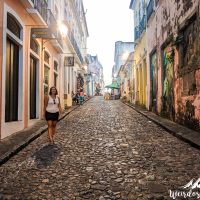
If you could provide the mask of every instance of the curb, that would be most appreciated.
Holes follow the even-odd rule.
[[[1,157],[0,158],[0,166],[7,162],[7,161],[23,149],[36,139],[42,135],[43,133],[47,131],[48,126],[46,125],[44,126],[43,126],[24,141],[19,144],[20,145],[15,145],[12,149],[12,150],[8,152]],[[63,115],[58,121],[58,122],[65,118],[68,115],[73,111],[79,107],[81,106],[79,105],[76,106],[64,114]],[[90,100],[93,97],[89,98],[85,101],[84,100],[83,104]]]
[[[149,116],[142,111],[141,111],[132,105],[129,104],[121,101],[121,102],[129,107],[130,107],[145,117],[153,122],[158,125],[166,131],[174,136],[179,139],[187,143],[193,147],[199,149],[200,149],[200,145],[194,142],[188,138],[183,136],[185,135],[181,132],[178,132],[173,129],[173,128],[166,125],[162,123],[150,116]]]

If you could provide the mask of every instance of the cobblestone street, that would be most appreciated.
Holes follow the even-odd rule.
[[[45,133],[34,141],[6,163],[0,167],[0,199],[51,199],[82,200],[86,199],[93,200],[110,200],[118,199],[123,200],[170,199],[169,190],[177,190],[193,179],[199,178],[200,170],[200,151],[194,148],[176,138],[143,116],[119,101],[106,101],[101,97],[94,97],[71,113],[64,119],[58,123],[56,136],[54,145],[48,145],[47,140],[47,134]]]

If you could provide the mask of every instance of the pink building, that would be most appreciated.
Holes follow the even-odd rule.
[[[147,45],[147,54],[148,72],[149,76],[147,77],[148,81],[147,87],[148,93],[148,105],[149,109],[163,116],[194,129],[199,130],[200,124],[200,27],[199,15],[200,11],[200,2],[196,0],[179,1],[173,0],[150,0],[147,4],[147,40],[146,38]]]
[[[75,94],[78,86],[80,77],[83,79],[85,72],[84,66],[86,65],[85,59],[87,54],[86,48],[88,33],[87,24],[85,16],[85,12],[82,0],[71,1],[65,0],[51,0],[1,0],[0,9],[0,139],[4,138],[10,135],[33,125],[43,118],[43,103],[44,95],[48,94],[48,91],[51,86],[56,86],[60,97],[62,108],[72,106],[72,90]]]
[[[48,27],[48,23],[54,23],[53,20],[55,20],[54,16],[48,8],[46,1],[38,1],[34,5],[34,1],[24,1],[2,0],[0,6],[0,87],[0,139],[4,138],[14,133],[34,124],[43,117],[43,95],[48,92],[48,88],[54,85],[60,90],[60,85],[58,79],[60,78],[61,70],[60,66],[61,60],[60,54],[61,50],[61,46],[58,41],[49,42],[44,42],[41,38],[37,39],[33,39],[31,36],[31,28],[35,28]]]

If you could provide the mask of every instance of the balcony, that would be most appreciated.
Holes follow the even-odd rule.
[[[135,32],[134,30],[135,37],[135,41],[140,38],[141,34],[142,34],[146,27],[146,21],[145,17],[147,16],[143,15],[143,17],[140,22],[138,26],[135,27]]]
[[[48,9],[48,5],[46,1],[44,0],[20,0],[27,3],[28,2],[34,6],[32,7],[27,7],[27,10],[28,12],[36,22],[39,25],[49,25],[56,24],[56,21],[50,9]]]
[[[68,35],[70,41],[78,57],[82,64],[84,63],[83,56],[82,58],[81,52],[76,41],[72,32],[70,31]]]
[[[147,23],[148,21],[149,20],[151,16],[154,11],[154,0],[150,0],[150,1],[147,7]]]

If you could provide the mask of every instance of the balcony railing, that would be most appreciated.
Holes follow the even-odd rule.
[[[84,60],[83,62],[83,56],[82,58],[81,52],[74,37],[73,33],[70,31],[68,35],[71,42],[75,50],[78,57],[82,64],[83,64]]]
[[[140,38],[141,34],[142,34],[146,27],[146,17],[144,14],[143,17],[140,22],[138,26],[135,27],[135,32],[134,30],[135,37],[135,41]]]
[[[154,0],[150,0],[150,1],[147,7],[147,21],[148,21],[154,11]]]
[[[34,4],[35,10],[36,8],[44,20],[46,22],[47,22],[48,16],[48,5],[46,1],[44,0],[34,0]]]
[[[43,19],[46,23],[48,25],[54,25],[56,24],[56,20],[53,15],[50,9],[48,9],[48,4],[46,0],[32,0],[32,1],[34,4],[34,8],[39,12]]]

